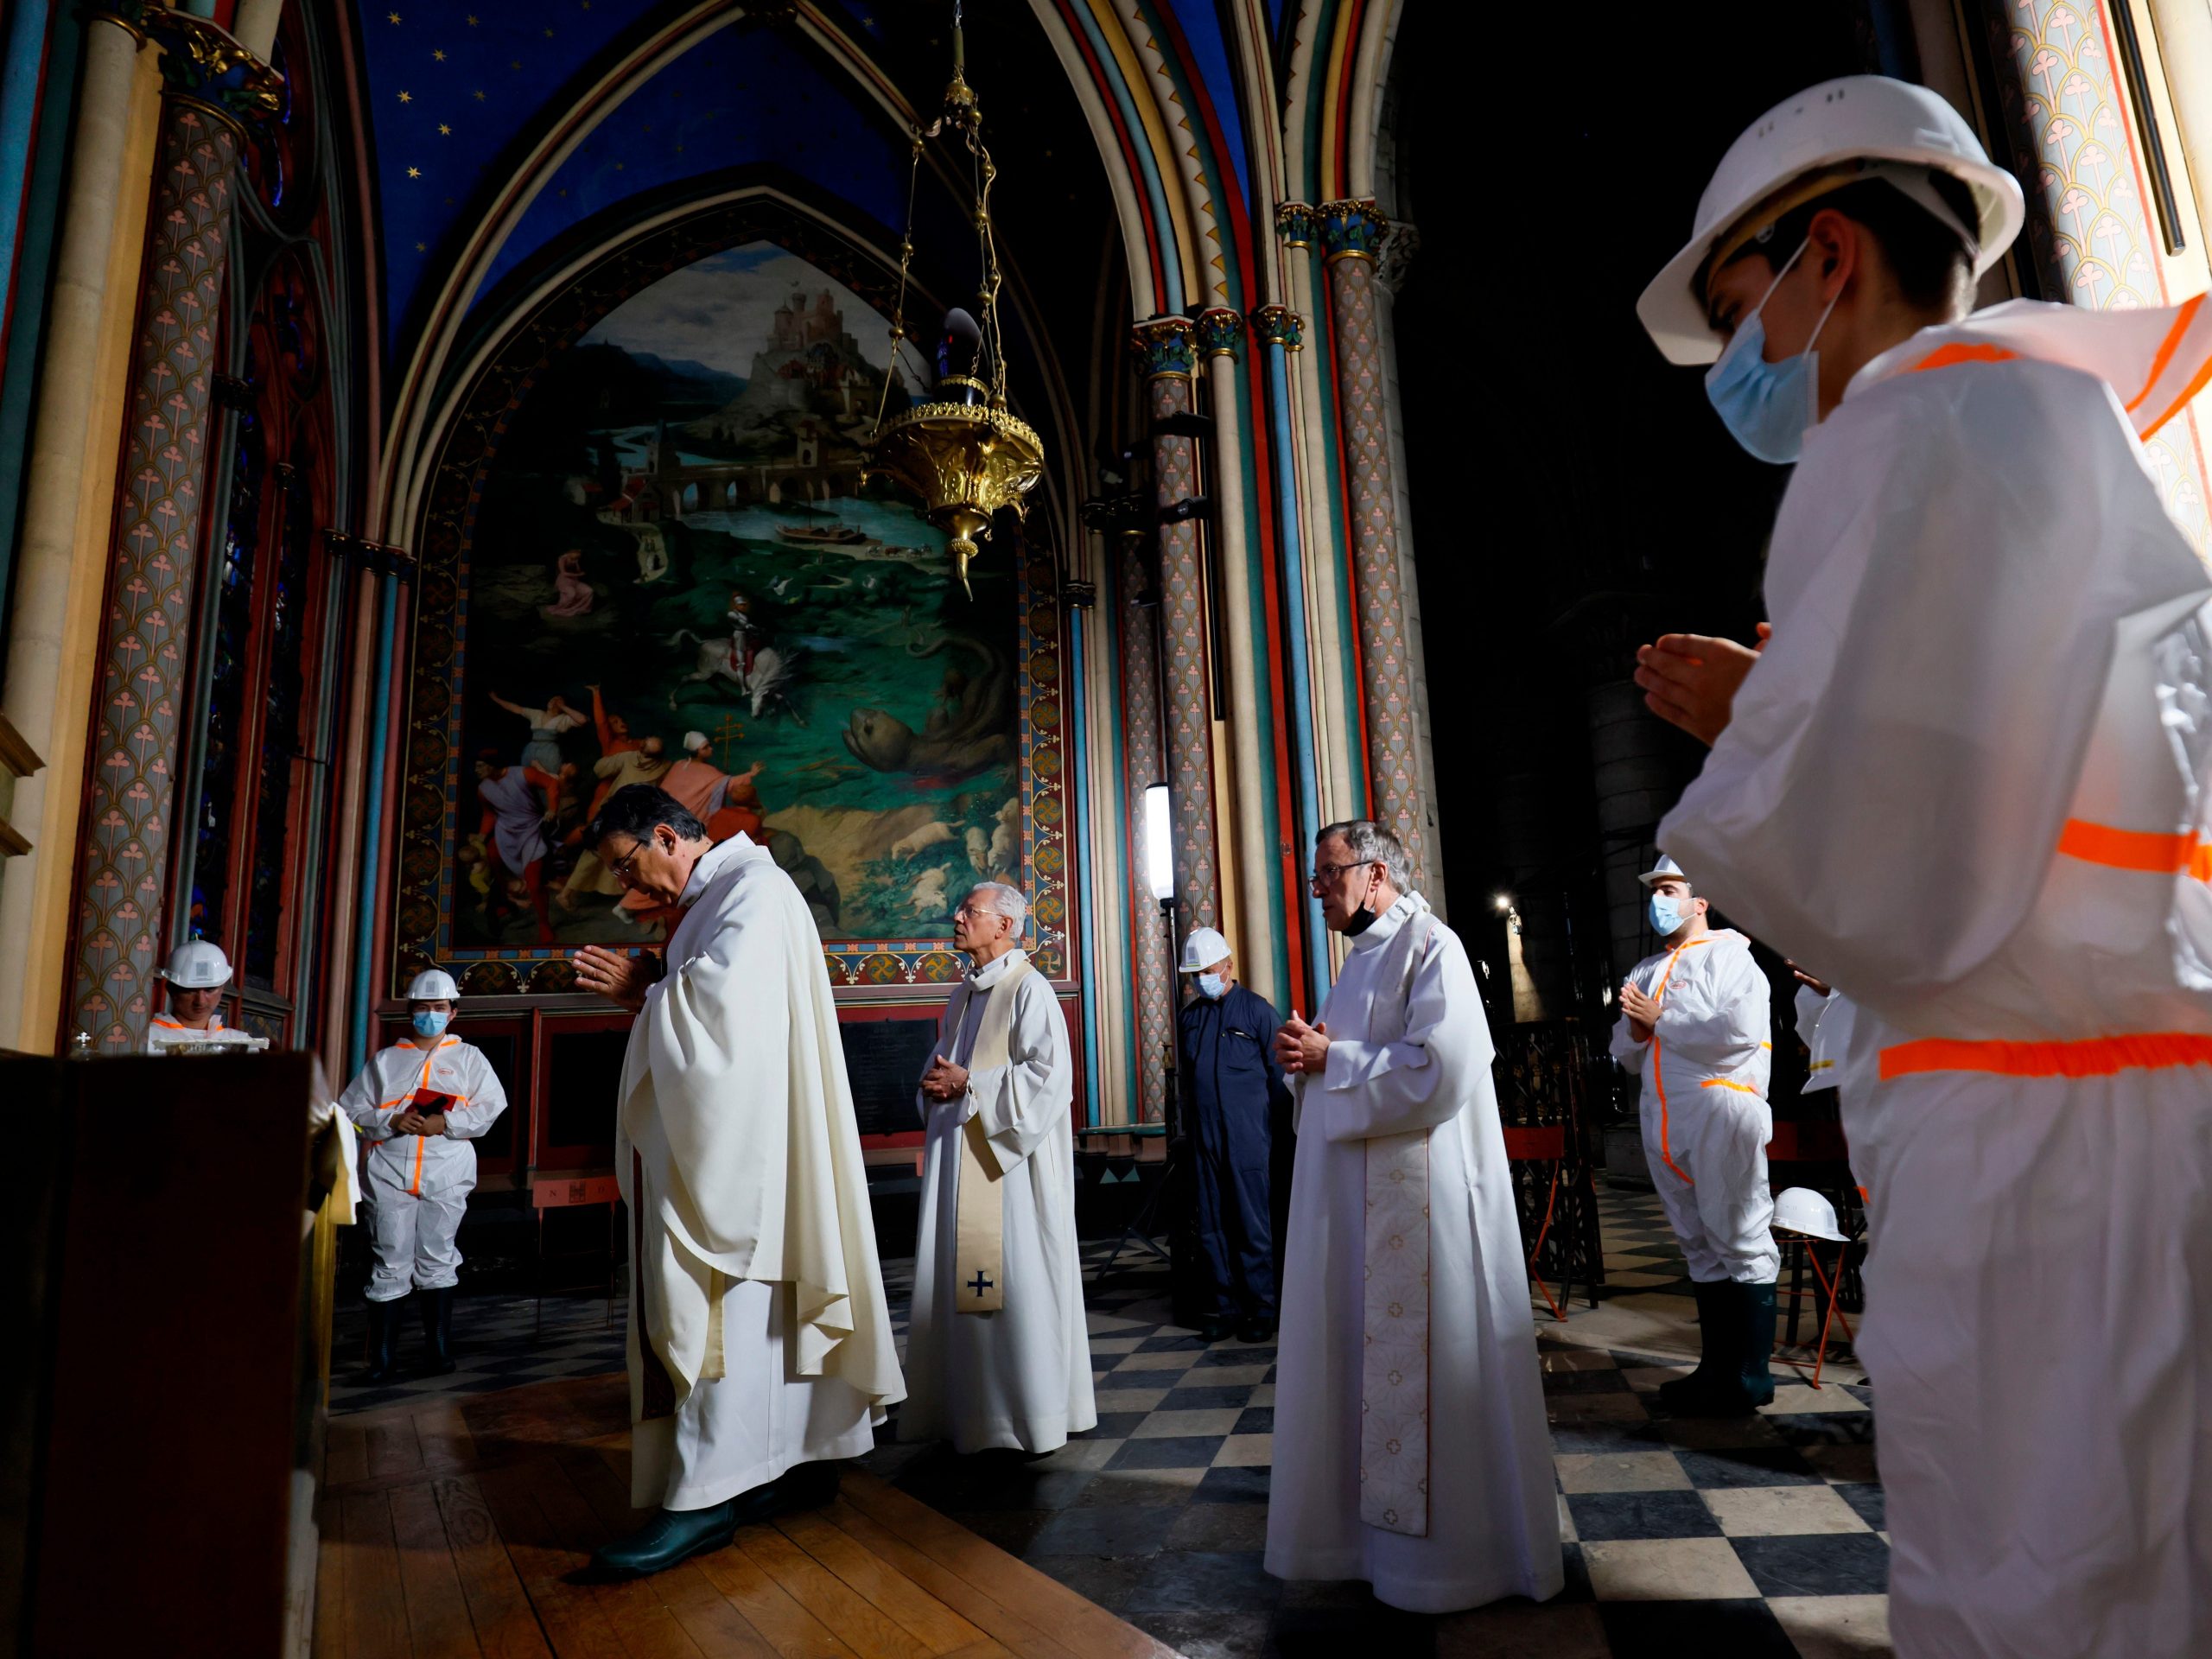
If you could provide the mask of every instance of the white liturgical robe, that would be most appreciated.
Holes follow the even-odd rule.
[[[857,1129],[821,944],[804,898],[767,853],[741,832],[701,856],[680,901],[685,912],[667,944],[667,969],[633,1024],[620,1092],[617,1166],[635,1229],[628,1354],[633,1416],[632,1502],[640,1508],[704,1509],[776,1478],[797,1462],[861,1456],[873,1446],[873,1427],[904,1392],[880,1280]]]
[[[1369,1581],[1379,1600],[1412,1611],[1433,1613],[1471,1607],[1511,1594],[1548,1599],[1564,1585],[1551,1449],[1510,1173],[1490,1067],[1494,1048],[1465,947],[1416,895],[1405,895],[1359,936],[1319,1015],[1331,1040],[1324,1072],[1293,1080],[1300,1104],[1277,1370],[1273,1471],[1264,1565],[1280,1578]],[[1399,1146],[1426,1132],[1428,1378],[1425,1530],[1417,1535],[1363,1521],[1363,1417],[1366,1341],[1370,1147]],[[1428,933],[1416,960],[1388,947],[1417,916]]]
[[[971,1071],[965,1096],[944,1103],[920,1097],[927,1129],[907,1366],[911,1394],[899,1416],[902,1440],[949,1439],[960,1452],[997,1447],[1046,1452],[1096,1422],[1074,1208],[1071,1052],[1064,1016],[1046,976],[1031,970],[1015,986],[1006,1065]],[[988,1150],[1001,1169],[1003,1307],[995,1313],[958,1315],[956,1258],[961,1143],[969,1118],[981,1120]],[[955,995],[945,1014],[937,1052],[964,1066],[975,1051],[992,988],[1027,960],[1017,948],[969,976],[967,996]]]

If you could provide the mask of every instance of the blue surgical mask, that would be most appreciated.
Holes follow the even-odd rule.
[[[1732,435],[1754,457],[1773,464],[1789,464],[1798,460],[1805,432],[1817,423],[1818,353],[1812,348],[1841,293],[1830,301],[1804,350],[1778,362],[1764,359],[1764,306],[1808,246],[1802,242],[1750,315],[1738,324],[1731,340],[1705,378],[1708,398]]]
[[[437,1038],[444,1032],[450,1018],[449,1013],[442,1011],[417,1010],[411,1016],[412,1028],[417,1036],[427,1039]]]
[[[1681,928],[1688,918],[1686,901],[1667,895],[1653,893],[1649,899],[1648,909],[1650,923],[1655,933],[1661,938],[1670,937]]]
[[[1202,973],[1198,976],[1198,987],[1202,995],[1210,1000],[1218,1001],[1225,995],[1228,986],[1226,980],[1220,975],[1211,973]]]

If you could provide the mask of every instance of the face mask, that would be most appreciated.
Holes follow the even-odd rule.
[[[1650,923],[1655,933],[1662,938],[1670,937],[1682,927],[1688,918],[1688,901],[1677,899],[1671,896],[1654,893],[1649,899],[1648,907]]]
[[[1351,937],[1357,937],[1368,930],[1379,918],[1380,912],[1373,907],[1375,881],[1371,875],[1367,896],[1348,920],[1344,931]]]
[[[1226,981],[1219,975],[1210,973],[1201,973],[1198,977],[1198,987],[1202,995],[1210,1000],[1218,1001],[1224,995],[1228,988]]]
[[[1817,423],[1818,353],[1813,348],[1841,292],[1830,301],[1804,350],[1779,362],[1765,361],[1763,308],[1809,245],[1804,242],[1782,269],[1751,314],[1738,325],[1731,341],[1705,378],[1708,398],[1730,432],[1750,454],[1771,464],[1789,464],[1799,457],[1805,432]]]
[[[450,1014],[446,1012],[423,1010],[413,1013],[411,1021],[413,1029],[416,1035],[427,1039],[435,1038],[442,1034],[448,1023]]]

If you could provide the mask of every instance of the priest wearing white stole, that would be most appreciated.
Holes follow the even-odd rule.
[[[1564,1586],[1551,1450],[1519,1232],[1491,1066],[1494,1049],[1465,946],[1414,892],[1403,847],[1371,822],[1329,825],[1317,839],[1313,887],[1330,928],[1351,936],[1350,957],[1314,1023],[1294,1013],[1275,1043],[1294,1092],[1297,1139],[1278,1361],[1265,1568],[1280,1578],[1368,1581],[1380,1601],[1416,1612],[1446,1613],[1516,1594],[1542,1600]]]
[[[973,888],[954,915],[954,944],[970,957],[974,967],[949,1004],[920,1094],[927,1129],[907,1367],[912,1389],[899,1421],[901,1440],[949,1439],[961,1453],[996,1447],[1047,1452],[1097,1422],[1075,1221],[1070,1037],[1054,992],[1020,946],[1027,904],[1014,887],[988,882]]]
[[[739,1527],[830,1497],[837,1477],[822,1460],[860,1457],[904,1389],[881,1285],[857,1128],[820,939],[803,896],[764,848],[741,833],[716,845],[689,810],[652,785],[629,785],[609,796],[585,837],[623,887],[682,909],[656,982],[639,958],[592,946],[577,955],[578,982],[636,1011],[619,1096],[617,1172],[634,1227],[628,1357],[632,1411],[632,1503],[659,1510],[640,1532],[601,1548],[593,1567],[606,1576],[649,1573],[729,1542]]]

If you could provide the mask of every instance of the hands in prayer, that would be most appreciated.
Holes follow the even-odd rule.
[[[1325,1023],[1308,1024],[1294,1008],[1289,1020],[1280,1029],[1274,1040],[1274,1052],[1279,1065],[1288,1075],[1319,1074],[1325,1070],[1330,1041]]]
[[[1758,628],[1758,645],[1748,648],[1726,639],[1694,634],[1663,634],[1655,644],[1638,647],[1635,683],[1644,691],[1647,706],[1655,713],[1711,746],[1726,728],[1732,712],[1732,699],[1771,633],[1770,626],[1762,622]]]
[[[574,958],[578,986],[634,1012],[642,1008],[650,979],[644,960],[621,952],[591,944],[578,950]]]
[[[942,1055],[935,1055],[921,1082],[921,1091],[928,1098],[942,1103],[960,1097],[967,1090],[969,1074],[967,1069],[953,1064]]]
[[[1649,1041],[1661,1008],[1657,1000],[1637,988],[1632,982],[1624,982],[1620,991],[1620,1007],[1630,1020],[1631,1033],[1638,1041]]]

